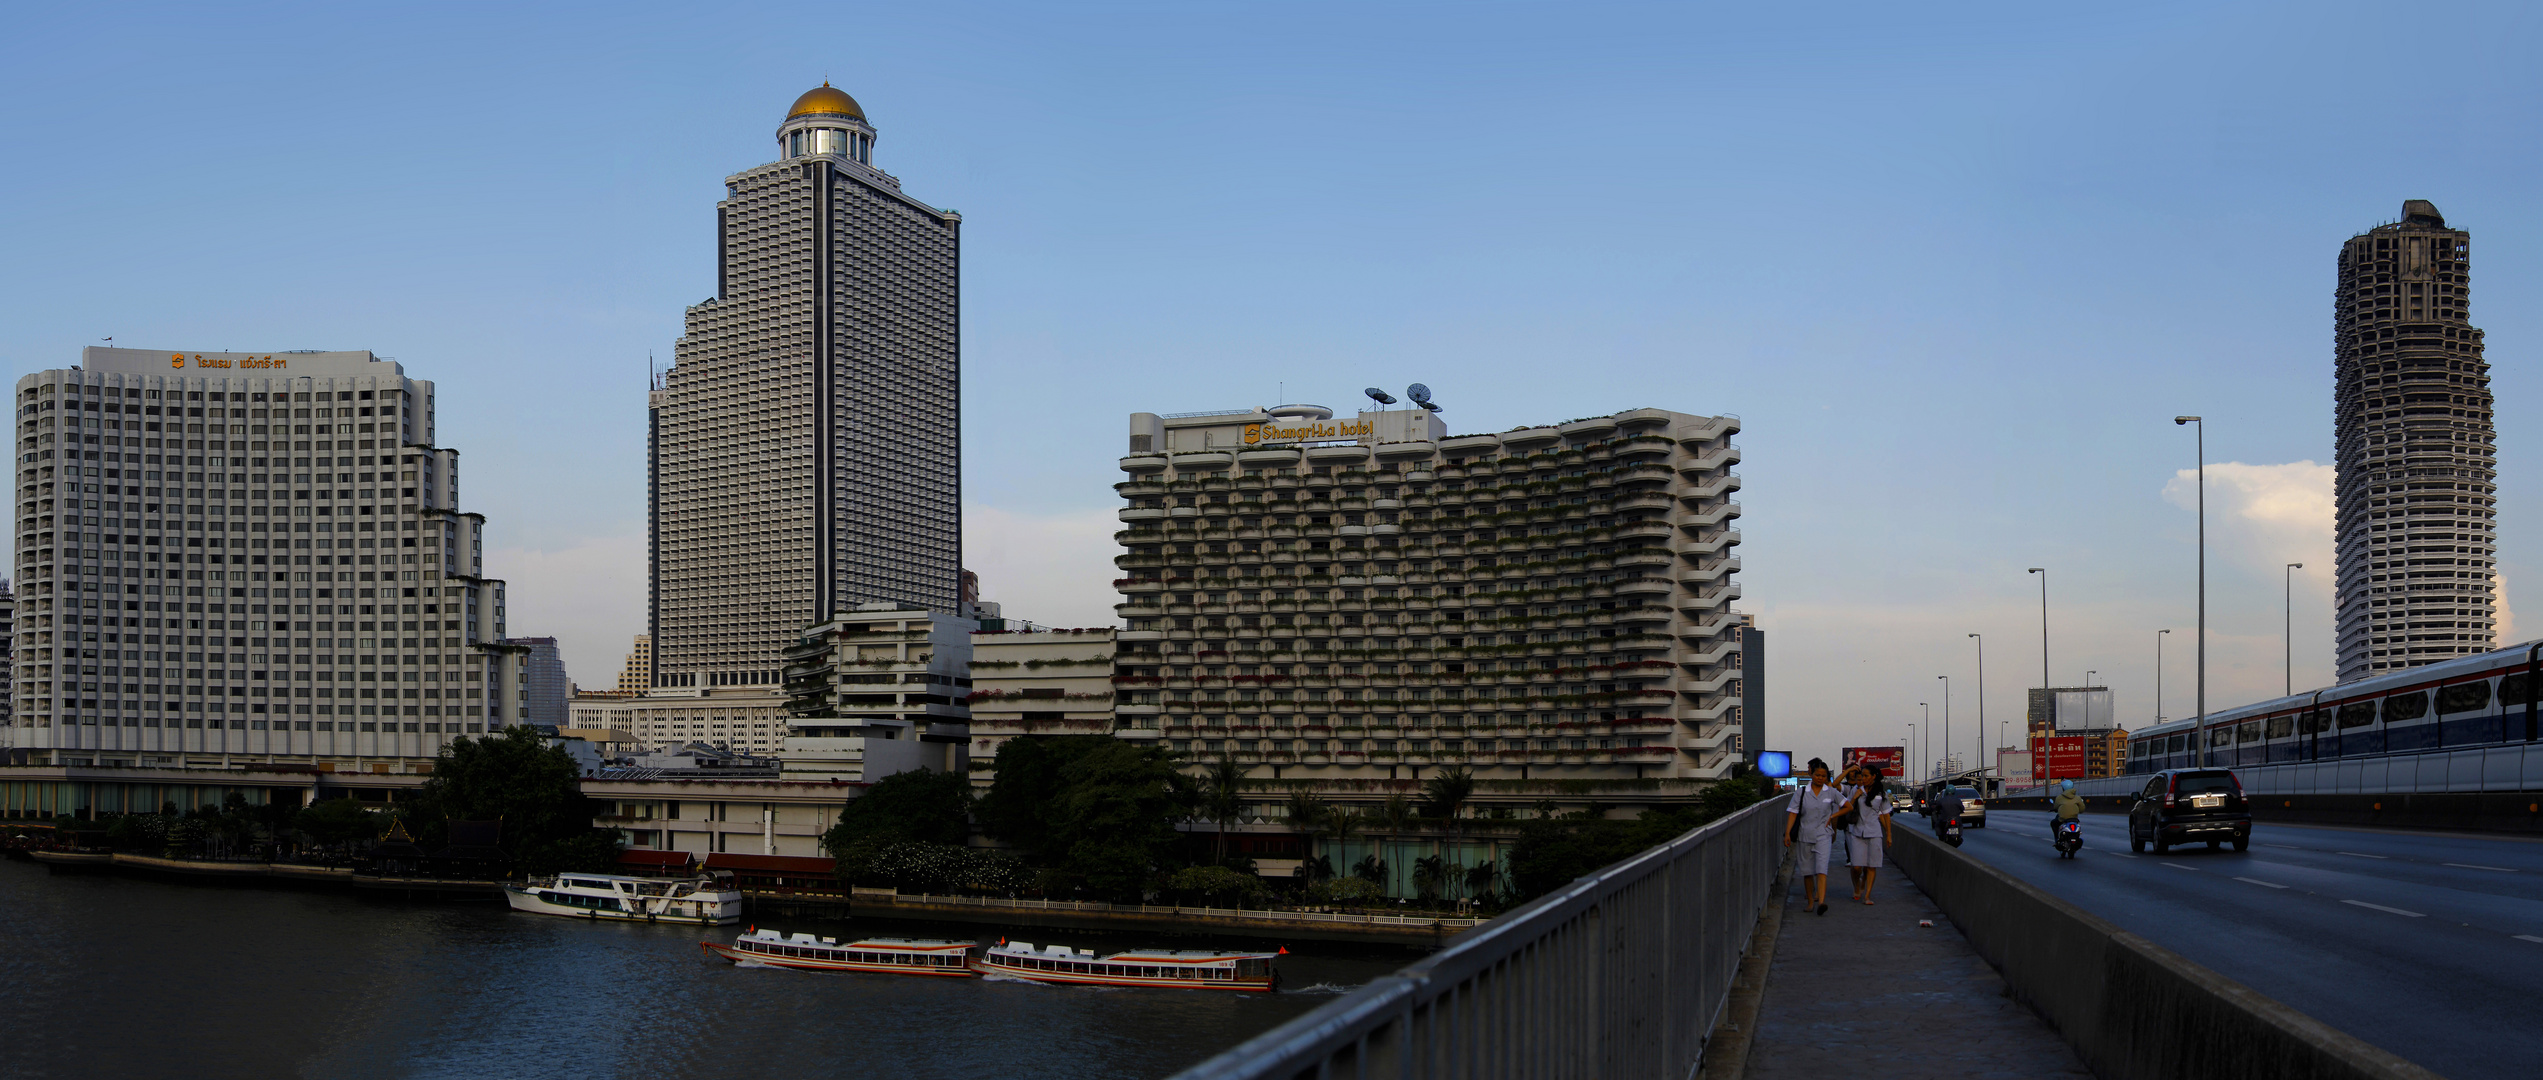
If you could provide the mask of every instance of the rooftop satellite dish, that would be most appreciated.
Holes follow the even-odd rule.
[[[1442,407],[1435,403],[1430,401],[1425,400],[1417,402],[1421,408],[1435,414],[1442,411]]]
[[[1431,399],[1431,392],[1426,385],[1419,383],[1414,383],[1407,388],[1406,395],[1408,399],[1416,403],[1428,403]]]
[[[1370,387],[1364,390],[1365,395],[1382,404],[1393,404],[1398,400],[1379,388]]]

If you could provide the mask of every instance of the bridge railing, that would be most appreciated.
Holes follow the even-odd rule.
[[[2425,749],[2313,761],[2217,765],[2233,770],[2249,795],[2381,794],[2543,790],[2543,743],[2499,743],[2468,747]],[[2126,795],[2144,788],[2147,774],[2128,775],[2077,781],[2078,792],[2088,798]],[[2014,790],[2008,786],[2006,796],[2037,797],[2047,793],[2045,786]]]
[[[1732,981],[1765,904],[1780,856],[1785,800],[1775,797],[1590,875],[1456,938],[1447,948],[1179,1074],[1178,1080],[1562,1077],[1679,1080],[1692,1074],[1727,1001]]]

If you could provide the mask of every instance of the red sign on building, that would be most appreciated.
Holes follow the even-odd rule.
[[[1905,748],[1896,746],[1882,747],[1842,747],[1842,760],[1844,768],[1850,769],[1859,763],[1877,768],[1884,779],[1904,777]]]
[[[2090,753],[2097,739],[2083,736],[2061,736],[2045,739],[2045,749],[2040,738],[2031,739],[2035,766],[2042,781],[2088,778]]]

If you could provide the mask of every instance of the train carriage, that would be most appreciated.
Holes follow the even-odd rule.
[[[2537,660],[2543,658],[2543,641],[2216,712],[2208,718],[2170,721],[2131,734],[2127,773],[2138,774],[2192,766],[2243,766],[2348,759],[2534,741],[2538,734]]]

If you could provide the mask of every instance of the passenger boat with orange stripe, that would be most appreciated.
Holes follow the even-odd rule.
[[[1098,957],[1090,950],[1077,950],[1064,946],[1037,947],[1031,943],[1002,941],[971,960],[974,971],[1039,982],[1065,984],[1270,992],[1277,986],[1276,957],[1287,952],[1253,953],[1164,950],[1135,950]]]
[[[962,978],[975,977],[966,962],[976,941],[888,938],[867,938],[843,944],[836,939],[800,933],[789,936],[776,930],[753,929],[739,936],[732,945],[701,941],[700,949],[736,963],[748,962],[809,971],[843,971]]]

